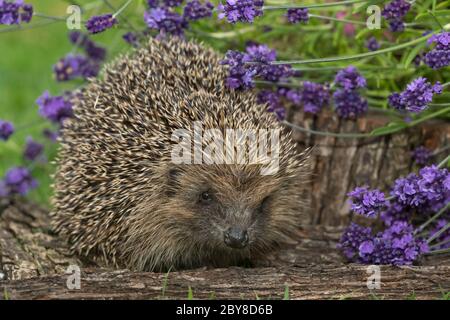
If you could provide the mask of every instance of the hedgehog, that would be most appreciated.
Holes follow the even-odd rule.
[[[226,85],[227,67],[220,64],[222,57],[218,52],[195,41],[174,38],[162,40],[148,39],[141,47],[119,57],[104,67],[100,77],[90,80],[73,98],[73,117],[65,121],[61,131],[54,186],[53,209],[51,214],[53,230],[69,242],[73,253],[113,267],[142,271],[158,271],[202,267],[223,267],[251,263],[290,242],[306,219],[307,203],[304,196],[309,175],[309,151],[300,149],[273,114],[266,111],[267,106],[258,103],[254,92],[231,90]],[[211,161],[211,154],[196,146],[205,157],[204,161],[187,163],[174,161],[174,148],[181,145],[174,137],[175,130],[189,130],[200,124],[202,129],[222,133],[232,130],[267,130],[280,133],[277,148],[267,154],[277,155],[277,169],[270,174],[262,174],[263,162],[242,160],[223,163]],[[254,150],[256,143],[241,137],[237,143],[225,147],[229,151],[239,145],[245,145],[245,150]]]

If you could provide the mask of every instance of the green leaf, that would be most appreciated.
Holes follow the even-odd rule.
[[[416,46],[411,50],[410,50],[408,54],[404,56],[403,63],[402,62],[404,69],[408,68],[411,63],[421,50],[427,46],[427,43],[425,42],[423,43],[421,43]]]
[[[391,133],[393,133],[401,130],[407,127],[408,125],[405,123],[396,122],[392,122],[387,125],[386,126],[374,129],[370,134],[373,136],[384,135]]]
[[[188,290],[188,294],[187,299],[189,300],[193,300],[193,292],[191,287],[189,285]]]
[[[283,300],[290,300],[289,288],[287,284],[285,287],[285,288]]]

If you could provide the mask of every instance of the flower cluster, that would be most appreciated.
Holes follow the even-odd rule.
[[[368,106],[367,100],[360,96],[358,89],[366,87],[366,80],[353,65],[346,68],[339,71],[336,76],[334,82],[338,88],[333,95],[335,108],[338,115],[345,119],[355,118],[367,112]]]
[[[0,140],[4,140],[4,141],[8,140],[10,136],[14,133],[14,127],[12,123],[6,121],[0,120]]]
[[[29,4],[25,4],[23,0],[17,0],[14,2],[9,2],[5,0],[0,0],[0,24],[9,25],[24,23],[28,23],[31,21],[33,14],[33,6]]]
[[[375,51],[379,49],[380,47],[380,45],[375,37],[370,37],[366,42],[366,47],[371,51]]]
[[[350,202],[351,208],[355,213],[369,217],[375,217],[379,210],[384,207],[387,203],[384,193],[377,189],[373,190],[369,190],[368,187],[358,187],[354,189],[354,190],[347,194],[351,198]]]
[[[257,99],[258,97],[258,103],[263,104],[267,104],[268,106],[267,111],[269,112],[273,112],[279,120],[285,119],[286,115],[286,110],[282,103],[281,98],[283,97],[278,93],[280,92],[276,92],[269,90],[261,90],[258,94]]]
[[[434,43],[436,44],[434,48],[426,54],[424,58],[424,62],[430,67],[434,69],[439,69],[444,67],[450,65],[450,32],[444,32],[431,36],[428,40],[428,44],[430,45]]]
[[[94,61],[100,62],[104,60],[106,56],[106,49],[97,45],[96,43],[90,40],[88,36],[78,31],[74,31],[69,34],[69,39],[71,43],[78,47],[83,48],[88,58]]]
[[[30,172],[27,168],[21,167],[12,167],[5,175],[4,179],[0,180],[0,197],[4,197],[11,196],[16,194],[21,195],[25,195],[32,189],[36,188],[38,184],[36,180],[32,177]]]
[[[443,88],[439,82],[436,82],[433,86],[426,78],[420,77],[408,84],[406,90],[400,93],[394,93],[389,96],[388,101],[391,106],[398,110],[419,113],[426,109],[428,105],[432,100],[434,94],[440,94]]]
[[[293,75],[293,69],[288,65],[273,65],[270,63],[276,60],[276,52],[265,45],[261,45],[252,43],[247,46],[245,54],[237,51],[228,51],[224,60],[221,61],[221,64],[229,66],[229,75],[227,79],[227,86],[233,89],[246,89],[254,87],[253,78],[257,76],[267,81],[276,82],[289,77]]]
[[[168,34],[172,35],[181,36],[184,34],[184,29],[188,27],[188,23],[184,17],[177,13],[170,10],[170,9],[162,7],[161,8],[152,8],[144,13],[144,20],[150,29],[159,30],[161,36]]]
[[[288,90],[286,93],[286,98],[295,105],[302,105],[304,111],[309,113],[316,114],[320,112],[325,106],[329,105],[330,101],[330,94],[329,87],[321,84],[308,81],[303,81],[301,89],[297,90]]]
[[[194,1],[189,1],[184,8],[183,15],[185,19],[192,21],[198,20],[204,18],[211,17],[214,6],[211,2],[207,1],[203,4],[198,0],[192,0]]]
[[[94,77],[99,73],[100,65],[94,61],[82,55],[77,55],[69,54],[62,58],[53,66],[53,70],[57,81],[66,81],[81,77],[86,79],[90,77]]]
[[[441,169],[434,165],[430,165],[421,169],[418,174],[412,173],[406,177],[397,179],[391,191],[391,196],[395,197],[395,202],[397,202],[404,207],[408,207],[420,209],[422,212],[426,212],[427,210],[436,211],[444,207],[446,203],[450,202],[450,184],[448,184],[450,174],[447,169]]]
[[[235,23],[239,21],[244,22],[253,22],[255,18],[263,14],[262,7],[264,5],[264,1],[260,0],[226,0],[224,4],[220,3],[217,9],[219,13],[219,19],[227,18],[230,23]]]
[[[287,10],[286,16],[288,21],[293,24],[302,22],[306,24],[309,20],[309,12],[308,8],[291,8]]]
[[[49,92],[45,91],[36,101],[39,107],[39,113],[44,117],[48,119],[53,122],[61,124],[65,119],[71,117],[73,114],[72,105],[70,101],[70,97],[60,96],[50,96]]]
[[[423,254],[429,252],[429,248],[426,242],[422,239],[415,237],[413,226],[403,221],[397,221],[383,231],[373,234],[371,228],[358,225],[353,223],[346,229],[341,238],[338,248],[341,249],[346,258],[353,262],[357,262],[367,264],[381,264],[404,265],[410,265],[418,259]]]
[[[419,146],[412,151],[411,155],[415,163],[420,166],[426,165],[430,159],[432,155],[430,150],[423,146]]]
[[[102,32],[112,27],[116,24],[117,24],[117,19],[111,14],[103,14],[105,15],[95,16],[91,17],[86,23],[86,27],[88,31],[92,34],[94,34]]]
[[[382,12],[383,17],[388,20],[390,27],[391,31],[395,32],[404,30],[404,24],[402,20],[406,14],[407,14],[411,7],[410,3],[404,0],[393,0],[385,6]]]
[[[169,7],[175,7],[180,6],[183,2],[183,0],[147,0],[147,3],[150,8],[154,8],[162,6]]]
[[[26,141],[26,144],[24,152],[24,157],[26,160],[33,161],[37,159],[42,153],[44,149],[43,145],[35,141],[30,137],[28,137]]]
[[[139,43],[139,39],[136,33],[134,32],[128,32],[123,35],[123,39],[128,43],[134,47],[137,47]]]

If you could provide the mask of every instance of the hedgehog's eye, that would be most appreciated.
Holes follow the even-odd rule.
[[[200,195],[199,201],[203,204],[207,204],[212,202],[213,198],[213,196],[210,191],[204,191],[206,192],[202,192]]]

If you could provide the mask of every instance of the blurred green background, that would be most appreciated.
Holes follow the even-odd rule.
[[[81,81],[57,83],[53,77],[52,66],[73,49],[68,39],[68,30],[64,20],[54,20],[36,15],[30,24],[18,28],[14,26],[0,26],[0,119],[13,122],[18,131],[6,142],[0,142],[0,178],[10,167],[25,164],[22,155],[26,137],[31,136],[46,146],[46,157],[51,160],[56,154],[57,146],[43,137],[42,132],[45,128],[55,128],[52,124],[39,116],[35,100],[47,89],[53,95],[58,95],[67,90],[71,90],[80,85]],[[404,33],[394,35],[386,33],[386,27],[379,30],[368,30],[364,24],[355,26],[353,33],[345,33],[345,23],[313,19],[306,25],[288,25],[283,17],[284,11],[268,11],[253,24],[240,24],[232,25],[215,17],[192,23],[186,36],[196,38],[223,52],[230,49],[242,50],[248,40],[269,44],[278,51],[278,59],[283,60],[319,58],[368,52],[364,42],[371,36],[376,36],[384,48],[419,37],[424,31],[408,28]],[[332,80],[337,70],[350,64],[356,65],[368,80],[370,106],[386,108],[386,96],[393,91],[401,91],[407,83],[419,75],[425,76],[432,81],[450,82],[450,73],[448,69],[437,72],[423,66],[418,68],[409,62],[413,49],[418,54],[423,46],[360,60],[326,64],[303,65],[302,79],[323,82]],[[114,12],[102,1],[56,1],[26,0],[33,5],[36,13],[56,17],[64,17],[69,4],[79,4],[85,9],[82,16],[83,21],[96,14]],[[121,38],[128,31],[125,24],[120,23],[117,27],[90,38],[108,49],[108,60],[131,47]],[[54,165],[36,163],[32,174],[39,180],[40,187],[31,192],[30,198],[47,206],[51,190],[51,175],[54,170]],[[337,7],[322,9],[313,13],[334,17],[338,11],[346,10],[346,18],[365,22],[367,4],[360,4],[351,8]],[[125,17],[138,29],[142,30],[145,26],[142,18],[146,0],[135,0],[119,18],[119,23]],[[417,11],[424,12],[437,4],[434,0],[427,0],[416,4]],[[425,28],[436,29],[435,21],[430,16],[420,21],[425,24]],[[314,3],[314,1],[292,1],[272,0],[268,4],[285,3]],[[449,102],[450,94],[446,92],[434,102]],[[125,0],[108,0],[117,9],[123,4]],[[414,20],[415,13],[411,13],[407,21]]]

